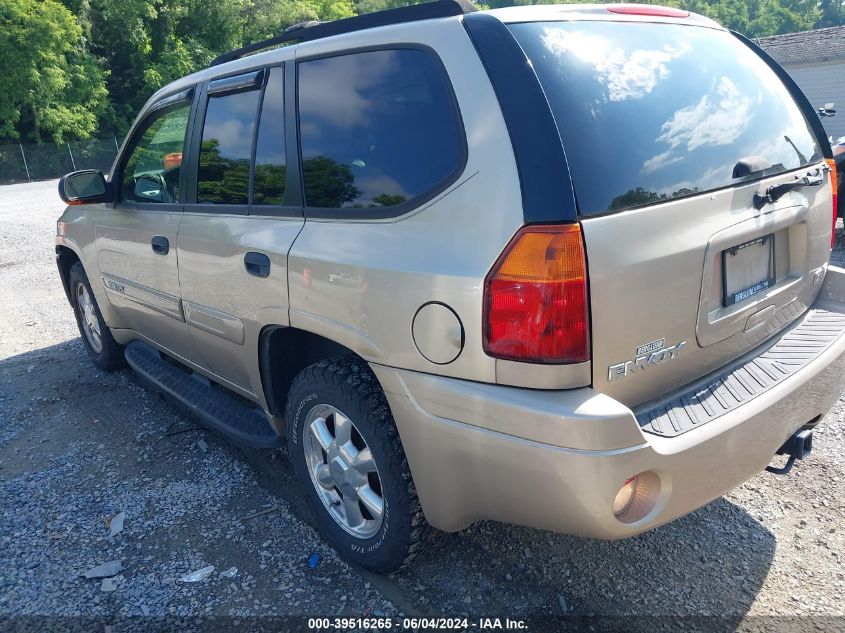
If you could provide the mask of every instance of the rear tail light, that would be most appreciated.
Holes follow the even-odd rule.
[[[488,355],[499,358],[527,362],[554,364],[575,363],[589,360],[588,298],[585,255],[580,224],[523,227],[512,239],[485,280],[484,307],[484,350]]]
[[[838,213],[838,186],[837,167],[834,159],[827,159],[826,161],[830,169],[829,173],[832,191],[832,218],[831,241],[830,243],[831,249],[835,247],[835,230]]]

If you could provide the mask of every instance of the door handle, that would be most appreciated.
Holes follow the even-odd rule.
[[[252,275],[259,277],[269,277],[271,263],[268,256],[262,253],[256,252],[247,252],[244,257],[244,264],[247,272]]]
[[[169,241],[167,237],[161,236],[154,236],[151,240],[152,249],[155,253],[163,255],[167,255],[169,252]]]

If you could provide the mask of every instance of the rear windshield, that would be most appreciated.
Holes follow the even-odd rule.
[[[515,23],[509,26],[533,65],[549,101],[560,132],[572,176],[580,212],[587,216],[625,209],[724,187],[739,182],[732,177],[734,165],[741,159],[754,156],[762,158],[753,164],[771,166],[750,178],[774,174],[801,167],[820,158],[820,152],[806,120],[780,80],[760,58],[729,33],[707,28],[663,24],[596,22]]]

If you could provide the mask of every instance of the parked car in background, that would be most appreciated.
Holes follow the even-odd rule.
[[[236,442],[267,449],[287,443],[291,462],[324,537],[350,560],[377,571],[392,572],[411,561],[435,529],[457,532],[478,520],[495,520],[595,538],[626,538],[685,515],[759,472],[780,452],[787,468],[810,451],[812,430],[845,389],[845,271],[829,266],[835,204],[833,156],[812,107],[783,71],[749,41],[700,16],[679,9],[634,5],[534,6],[479,12],[464,2],[446,0],[316,25],[308,24],[223,56],[208,68],[162,87],[140,112],[108,177],[93,171],[68,174],[58,186],[69,206],[58,222],[56,261],[89,355],[98,367],[111,371],[125,364]]]

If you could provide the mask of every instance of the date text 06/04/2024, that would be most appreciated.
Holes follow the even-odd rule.
[[[386,617],[367,617],[365,618],[308,618],[308,625],[309,630],[412,630],[418,631],[425,630],[465,630],[469,629],[484,630],[524,630],[528,628],[525,620],[496,617],[471,619],[463,617],[452,618],[446,617],[433,618],[417,617],[394,618]]]

